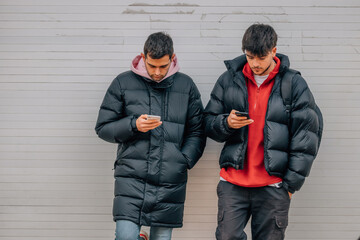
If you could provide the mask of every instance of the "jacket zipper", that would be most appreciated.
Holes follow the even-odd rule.
[[[163,160],[164,142],[164,128],[163,124],[160,126],[162,129],[160,136],[161,137],[160,144],[160,164],[159,169],[161,169]],[[161,99],[162,97],[161,106],[161,119],[163,122],[164,124],[165,116],[165,107],[166,105],[165,100],[166,102],[167,89],[165,89],[163,90],[166,92],[162,93]],[[160,180],[161,174],[160,173],[158,180],[159,182]]]
[[[244,146],[242,152],[240,153],[240,157],[236,163],[235,164],[235,170],[244,169],[244,165],[246,160],[246,154],[248,142],[248,140],[246,136],[248,135],[248,128],[246,128],[246,132],[244,134]],[[245,77],[240,76],[239,79],[243,84],[239,85],[241,90],[245,93],[245,97],[246,109],[244,109],[248,112],[249,111],[248,96],[247,87],[245,81],[246,81]],[[243,79],[243,83],[242,81]]]
[[[268,116],[269,104],[268,105],[267,103],[267,108],[265,117],[264,130],[264,164],[266,171],[270,174],[268,161],[267,148],[268,143],[267,138],[267,120]],[[278,88],[279,82],[279,75],[277,75],[274,80],[275,80],[274,85],[271,92],[269,97],[268,102],[269,103],[272,97],[273,97],[273,93],[274,93],[276,88]]]

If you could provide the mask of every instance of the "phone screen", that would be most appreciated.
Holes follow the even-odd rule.
[[[159,121],[161,120],[161,117],[156,115],[147,115],[147,119],[151,119],[151,120],[155,119]]]
[[[238,116],[245,117],[249,118],[249,116],[248,112],[243,112],[237,111],[234,113]]]

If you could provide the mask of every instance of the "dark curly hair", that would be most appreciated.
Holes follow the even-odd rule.
[[[244,53],[246,50],[259,57],[266,56],[275,46],[276,48],[277,40],[277,35],[274,29],[269,25],[261,24],[257,23],[250,26],[246,31],[243,37],[242,42],[242,49]]]
[[[169,55],[170,59],[173,54],[174,51],[173,46],[173,42],[170,36],[167,34],[163,32],[158,32],[150,35],[147,39],[144,45],[144,54],[146,58],[149,54],[149,56],[154,59],[159,59],[166,55]]]

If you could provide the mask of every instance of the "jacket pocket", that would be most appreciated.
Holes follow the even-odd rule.
[[[174,143],[175,148],[179,154],[180,158],[181,158],[181,162],[184,164],[185,164],[186,167],[189,168],[188,160],[187,160],[186,156],[182,153],[180,148],[175,144]]]
[[[116,166],[120,164],[123,152],[124,152],[127,147],[128,146],[124,143],[120,143],[119,145],[118,143],[117,154],[116,159],[114,163],[114,166],[113,171],[116,167]]]

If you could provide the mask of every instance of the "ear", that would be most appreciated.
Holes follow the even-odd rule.
[[[173,61],[173,60],[176,55],[174,54],[172,55],[170,60]]]
[[[272,54],[273,59],[276,55],[277,48],[275,47],[273,48],[271,54],[272,52]]]
[[[142,52],[141,54],[141,58],[142,56],[144,63],[145,61],[145,56]]]

